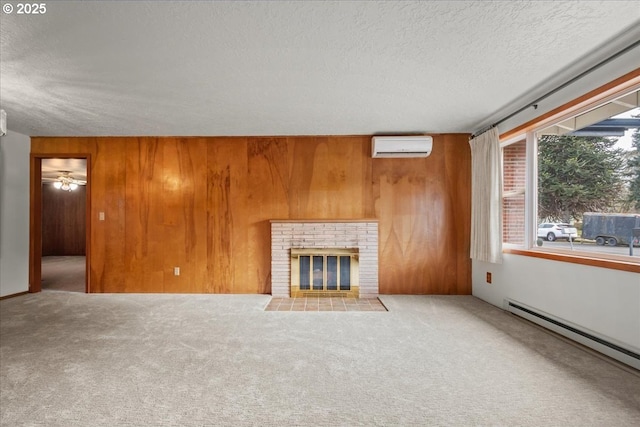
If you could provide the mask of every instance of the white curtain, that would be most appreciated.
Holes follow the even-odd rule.
[[[493,263],[502,263],[502,168],[498,129],[494,127],[488,131],[470,140],[472,159],[472,199],[471,222],[471,246],[470,255],[472,259]]]

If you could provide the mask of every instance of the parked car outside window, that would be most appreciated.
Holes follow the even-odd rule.
[[[577,238],[577,229],[569,224],[563,223],[543,223],[538,225],[538,230],[537,235],[539,238],[543,238],[549,241],[554,241],[558,239],[573,239]]]

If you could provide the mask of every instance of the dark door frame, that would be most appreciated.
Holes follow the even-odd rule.
[[[30,157],[30,218],[29,227],[30,231],[29,248],[29,293],[42,292],[42,271],[41,267],[42,259],[42,160],[50,158],[63,158],[86,159],[87,171],[87,179],[85,205],[86,223],[85,248],[86,259],[85,274],[85,293],[91,292],[90,282],[90,266],[91,260],[90,256],[91,216],[91,155],[87,153],[32,153]]]

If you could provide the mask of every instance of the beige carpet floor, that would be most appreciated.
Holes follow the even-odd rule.
[[[264,311],[271,297],[263,295],[104,295],[58,292],[43,292],[0,301],[0,425],[5,426],[539,426],[640,426],[640,377],[636,371],[626,370],[471,296],[381,296],[389,312],[292,312]]]
[[[42,290],[52,290],[72,292],[85,292],[86,285],[85,284],[86,260],[85,256],[47,256],[42,258]]]

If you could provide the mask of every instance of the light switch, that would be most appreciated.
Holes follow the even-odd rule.
[[[105,212],[99,212],[99,219],[100,221],[104,221],[105,219]]]

